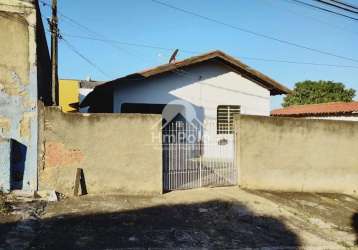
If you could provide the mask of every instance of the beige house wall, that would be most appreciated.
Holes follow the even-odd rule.
[[[319,120],[247,116],[241,116],[236,118],[236,124],[238,133],[237,150],[239,173],[239,185],[244,188],[270,190],[310,192],[334,192],[355,194],[358,190],[358,122]]]
[[[73,194],[76,170],[83,167],[88,193],[92,194],[99,193],[116,193],[140,195],[150,195],[162,193],[162,162],[161,131],[160,127],[161,115],[115,114],[93,114],[63,113],[57,109],[48,107],[42,110],[44,118],[40,135],[42,139],[42,163],[39,169],[39,190],[51,189],[69,195]]]
[[[51,87],[49,75],[50,69],[48,52],[40,13],[37,1],[19,0],[0,0],[0,120],[0,137],[12,139],[10,154],[17,155],[16,159],[13,157],[4,156],[9,161],[0,170],[0,185],[5,192],[11,189],[36,190],[38,186],[37,179],[37,142],[38,134],[37,125],[37,101],[41,100],[47,105],[49,97],[48,91]]]

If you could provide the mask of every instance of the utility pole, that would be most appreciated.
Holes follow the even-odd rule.
[[[58,31],[58,27],[57,6],[57,0],[52,0],[52,16],[50,25],[51,31],[51,68],[52,90],[52,105],[57,106],[59,105],[59,97],[58,93],[59,89],[58,78],[58,36],[59,36]]]

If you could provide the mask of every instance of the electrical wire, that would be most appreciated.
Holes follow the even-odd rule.
[[[331,0],[331,2],[335,2],[344,6],[349,7],[353,9],[357,9],[358,11],[358,6],[354,6],[353,4],[348,4],[345,2],[338,0]]]
[[[254,32],[244,29],[242,29],[243,32],[248,32],[257,36],[260,36],[265,38],[268,39],[274,40],[281,43],[285,43],[293,46],[308,50],[327,55],[335,57],[342,59],[358,62],[358,60],[354,58],[351,58],[334,54],[329,52],[323,51],[317,49],[311,48],[301,45],[287,41],[279,39],[262,34]],[[197,15],[202,18],[204,18],[210,21],[214,21],[216,22],[217,20],[200,15],[177,7],[172,5],[167,4],[163,2],[156,0],[151,0],[154,2],[163,5],[167,7],[173,8],[192,15]],[[69,17],[61,13],[62,16],[69,20],[73,23],[80,27],[81,27],[91,33],[102,37],[99,33],[90,29],[84,25]],[[228,25],[229,27],[241,30],[239,27],[228,24],[219,21],[220,24]],[[90,39],[92,40],[96,40],[109,42],[111,41],[110,39],[92,38]],[[182,50],[183,52],[192,53],[194,52],[192,51],[186,50]],[[42,0],[39,0],[45,5],[49,6],[49,4],[48,4]],[[313,63],[304,63],[307,64],[315,64]],[[156,47],[160,50],[162,48]],[[334,66],[332,65],[325,65],[328,66]],[[170,48],[171,51],[173,49],[171,48]],[[165,50],[169,50],[170,49],[165,49]],[[295,1],[297,0],[292,0]]]
[[[84,30],[88,33],[92,34],[98,37],[104,37],[103,35],[91,29],[72,18],[59,11],[58,12],[61,18],[60,20],[65,20],[74,25]],[[123,52],[134,57],[131,58],[134,58],[136,60],[141,61],[136,54],[121,47],[117,44],[113,44],[112,42],[111,47],[121,52]],[[42,0],[40,0],[43,5],[48,7],[51,8],[50,4],[47,3]],[[150,60],[148,59],[144,57],[145,59],[146,60]],[[62,35],[64,35],[66,36],[63,32]]]
[[[287,7],[285,7],[280,4],[280,7],[286,12],[291,12],[295,17],[300,16],[298,17],[308,18],[315,21],[325,25],[333,29],[338,30],[341,32],[350,33],[348,34],[358,35],[358,32],[353,31],[346,28],[346,27],[328,22],[321,19],[313,16],[306,13],[301,13],[303,12],[293,10],[293,8]],[[265,0],[261,2],[271,5],[273,8],[277,8],[278,7],[271,3],[273,2],[277,3],[279,1],[268,0],[265,1]],[[286,2],[286,0],[281,0],[284,1]],[[293,3],[296,4],[298,3]]]
[[[358,69],[358,66],[350,65],[330,64],[326,64],[310,62],[303,62],[291,60],[275,59],[262,58],[243,56],[238,56],[238,57],[243,59],[259,61],[268,62],[284,63],[293,64],[300,64],[304,65],[323,66],[331,67],[344,68],[353,68]],[[85,39],[97,41],[102,41],[114,43],[117,43],[130,46],[146,48],[153,49],[169,51],[173,51],[175,49],[173,48],[164,47],[153,45],[143,44],[124,42],[125,41],[111,40],[83,36],[68,34],[63,34],[67,37],[71,37],[81,39]],[[178,48],[180,52],[184,52],[190,54],[197,54],[204,53],[201,51],[196,51],[179,48]]]
[[[92,37],[69,34],[65,33],[64,35],[68,37],[71,37],[81,39],[91,40],[105,42],[122,44],[124,45],[138,47],[153,49],[169,51],[173,51],[177,48],[172,48],[164,47],[153,45],[143,44],[137,43],[133,43],[121,41],[110,39],[105,39]],[[180,52],[182,52],[190,54],[203,53],[201,52],[190,50],[184,49],[180,49]]]
[[[332,56],[338,58],[347,60],[355,62],[358,62],[358,59],[348,57],[339,55],[329,52],[313,48],[293,42],[286,40],[281,39],[271,36],[260,33],[244,28],[223,22],[219,20],[199,14],[185,9],[180,8],[170,4],[157,0],[151,0],[152,2],[187,14],[215,23],[243,32],[247,33],[270,40],[272,40],[278,42],[282,44],[286,44],[295,47],[322,54]],[[294,1],[299,1],[297,0],[291,0]]]
[[[63,36],[69,37],[99,41],[108,43],[116,48],[119,46],[115,46],[115,43],[131,46],[147,48],[154,49],[170,51],[174,51],[174,48],[169,48],[160,46],[144,44],[134,43],[125,42],[116,40],[99,38],[93,37],[74,35],[70,34],[62,33]],[[280,63],[297,64],[317,66],[322,66],[342,68],[351,68],[356,69],[358,66],[349,65],[331,64],[326,64],[310,62],[302,62],[291,60],[273,59],[261,58],[257,58],[244,56],[240,56],[240,58],[251,60]],[[102,37],[99,33],[78,22],[72,18],[65,15],[61,13],[60,15],[76,25],[89,32],[97,36]],[[202,53],[204,52],[190,50],[186,49],[180,49],[180,51],[186,53],[191,54],[195,54]],[[43,4],[48,6],[50,5],[42,0],[40,0]],[[348,60],[358,61],[354,59],[350,58],[344,58],[345,59],[350,59]],[[161,1],[151,0],[155,2],[159,2]],[[122,50],[124,49],[118,47]]]
[[[354,10],[355,9],[351,7],[349,8],[343,7],[333,3],[324,1],[322,0],[313,0],[315,1],[319,3],[320,3],[333,7],[349,12],[356,14],[358,13],[358,11]]]
[[[112,78],[111,76],[104,71],[96,64],[89,59],[80,52],[79,52],[75,46],[74,46],[68,41],[65,38],[61,37],[61,41],[65,42],[65,43],[70,50],[71,50],[80,57],[93,67],[103,74],[103,75],[107,77]]]
[[[64,18],[61,20],[66,20],[86,31],[96,36],[103,37],[104,37],[103,35],[91,29],[84,25],[72,18],[59,11],[58,12],[61,18]],[[112,45],[113,46],[117,49],[123,52],[124,52],[131,53],[122,48],[121,47]],[[51,7],[49,4],[42,0],[40,0],[43,5],[48,7],[51,8]]]
[[[111,78],[111,76],[103,70],[96,64],[90,60],[90,59],[85,56],[73,45],[66,39],[63,36],[61,32],[61,35],[59,30],[58,29],[59,39],[59,40],[64,42],[68,48],[74,52],[77,55],[89,64],[94,68],[96,69],[105,76]],[[50,4],[49,4],[42,0],[39,1],[44,5],[42,6],[47,6],[51,8]],[[84,28],[87,29],[89,29],[88,28],[78,23],[77,25],[79,25]],[[67,18],[74,22],[76,22],[76,21],[68,17],[65,18]],[[62,16],[64,15],[59,14]]]
[[[308,65],[317,66],[335,67],[338,68],[351,68],[358,69],[358,66],[349,65],[331,64],[325,64],[310,62],[303,62],[286,60],[276,59],[257,58],[241,56],[238,57],[249,60],[253,60],[271,62],[283,63],[294,64]]]
[[[293,1],[299,4],[304,5],[304,6],[313,8],[333,14],[340,16],[342,16],[353,20],[358,21],[358,18],[353,18],[355,17],[350,16],[340,13],[324,8],[308,3],[298,0],[291,0],[289,1]]]
[[[208,86],[216,89],[223,90],[230,92],[240,93],[241,94],[248,95],[256,97],[263,99],[268,99],[267,97],[256,94],[254,94],[247,92],[233,89],[224,87],[219,85],[223,85],[220,82],[212,81],[212,83],[210,83],[205,80],[201,80],[200,83],[200,84]],[[191,80],[196,80],[198,79],[198,75],[196,75],[183,69],[175,69],[171,72],[175,73],[175,72],[180,76],[185,77]]]

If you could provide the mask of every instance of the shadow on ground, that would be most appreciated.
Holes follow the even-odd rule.
[[[297,236],[286,227],[284,223],[275,218],[254,215],[241,203],[215,200],[203,203],[185,204],[166,206],[165,205],[120,212],[99,214],[76,214],[53,217],[42,220],[30,247],[36,249],[79,249],[135,248],[139,247],[148,248],[196,248],[201,247],[213,249],[255,247],[268,247],[295,248],[301,245]]]

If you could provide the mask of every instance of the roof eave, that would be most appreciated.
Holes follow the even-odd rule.
[[[271,114],[271,116],[280,117],[314,117],[331,116],[337,116],[346,115],[344,116],[351,115],[356,115],[356,113],[354,112],[348,111],[346,112],[339,112],[321,113],[306,113],[296,114],[298,113],[292,114]]]
[[[135,80],[143,80],[151,77],[155,75],[163,74],[174,70],[180,68],[218,58],[235,67],[246,73],[247,77],[252,78],[258,82],[259,82],[261,86],[269,90],[271,96],[279,95],[284,94],[289,94],[291,90],[274,80],[260,72],[250,68],[249,66],[243,63],[237,59],[224,53],[224,52],[217,50],[200,55],[189,58],[175,63],[162,65],[142,72],[132,74],[110,81],[104,83],[95,87],[95,90],[110,87],[116,84],[123,83]]]

